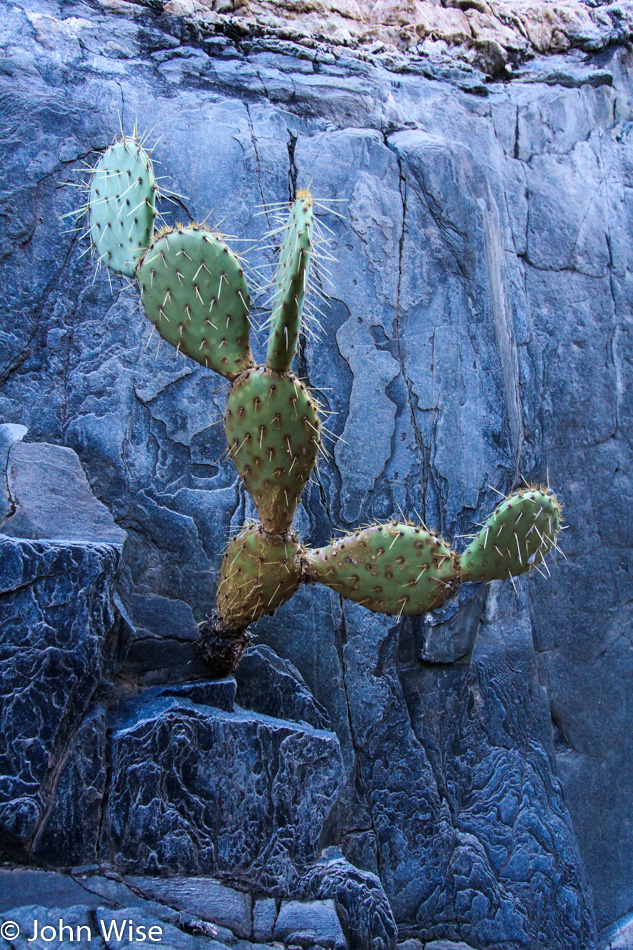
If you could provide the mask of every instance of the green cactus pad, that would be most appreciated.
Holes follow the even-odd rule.
[[[561,506],[550,490],[525,489],[509,496],[495,510],[485,523],[477,536],[460,556],[461,577],[463,581],[492,581],[522,574],[539,565],[553,545],[560,526]]]
[[[392,615],[420,615],[437,607],[454,594],[459,582],[456,556],[442,539],[427,532],[422,527],[403,523],[375,524],[350,534],[325,547],[312,551],[304,551],[304,571],[311,580],[323,583],[344,597],[361,604],[374,612]]]
[[[294,537],[283,538],[267,535],[260,526],[245,526],[229,543],[223,557],[217,596],[217,615],[224,627],[234,630],[243,629],[266,613],[272,613],[290,598],[300,584],[300,568],[297,560],[298,544]]]
[[[303,384],[291,373],[282,375],[264,367],[258,367],[239,377],[229,392],[225,417],[225,429],[230,452],[237,469],[257,507],[264,528],[272,534],[283,534],[290,528],[300,496],[313,470],[321,439],[317,408]]]
[[[312,245],[313,215],[313,198],[309,191],[301,191],[292,206],[285,232],[275,279],[275,291],[266,366],[279,372],[286,372],[290,367],[296,351],[303,310]]]
[[[241,263],[223,241],[203,228],[193,225],[168,231],[160,235],[146,254],[139,269],[142,302],[147,316],[163,339],[194,360],[232,379],[254,364],[250,348],[248,315],[249,297]]]
[[[109,268],[128,277],[133,277],[143,255],[151,242],[154,228],[156,183],[151,161],[141,146],[131,138],[125,138],[106,150],[95,169],[90,185],[89,199],[91,240],[100,257]]]

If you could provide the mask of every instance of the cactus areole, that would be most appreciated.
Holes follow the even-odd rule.
[[[293,595],[301,583],[320,583],[371,611],[396,616],[424,614],[442,605],[465,582],[510,579],[542,564],[561,527],[561,506],[549,489],[525,488],[504,498],[461,555],[422,524],[396,520],[356,530],[319,549],[308,549],[291,530],[301,496],[312,474],[321,445],[322,425],[316,400],[290,369],[298,346],[318,230],[313,197],[308,190],[298,192],[281,227],[265,365],[255,366],[250,345],[250,297],[242,263],[220,235],[196,224],[154,231],[157,185],[150,157],[135,136],[120,139],[105,152],[92,173],[86,211],[93,250],[110,270],[138,280],[144,312],[161,338],[185,356],[231,380],[224,421],[228,452],[257,510],[261,522],[247,524],[228,542],[221,564],[215,609],[209,619],[200,624],[199,653],[217,677],[233,672],[249,639],[249,627],[263,615],[272,613]]]

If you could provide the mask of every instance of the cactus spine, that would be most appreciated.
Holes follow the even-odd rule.
[[[325,547],[305,553],[305,572],[310,579],[321,582],[343,596],[359,603],[373,611],[393,615],[419,615],[441,605],[457,587],[459,580],[458,556],[452,552],[443,540],[426,531],[419,525],[395,522],[374,525],[346,536]]]
[[[143,306],[147,317],[165,340],[194,360],[231,379],[253,366],[249,340],[249,295],[241,264],[223,241],[203,228],[192,225],[188,227],[179,226],[174,230],[164,229],[156,235],[150,251],[144,255],[138,273]]]
[[[266,363],[269,368],[282,373],[289,371],[296,352],[305,298],[306,287],[312,249],[313,215],[313,197],[307,189],[298,192],[297,197],[292,206],[285,228],[275,280],[275,293]]]
[[[200,652],[217,676],[234,670],[248,640],[248,626],[289,599],[301,583],[319,582],[372,611],[397,616],[418,615],[437,608],[456,592],[461,582],[506,579],[538,567],[556,542],[562,508],[549,490],[525,489],[504,498],[461,556],[421,524],[394,521],[357,530],[315,551],[302,546],[291,530],[297,505],[313,470],[321,442],[321,427],[317,403],[290,369],[298,344],[313,246],[314,202],[309,190],[300,191],[289,206],[276,274],[266,365],[255,367],[250,347],[249,294],[243,267],[221,236],[195,224],[154,231],[156,183],[150,159],[136,139],[122,139],[107,150],[96,167],[90,184],[89,231],[94,249],[109,268],[138,279],[145,313],[161,337],[182,353],[231,380],[224,421],[229,453],[258,511],[260,522],[245,526],[228,544],[222,562],[214,616],[200,625]]]
[[[155,202],[156,182],[150,158],[139,143],[133,138],[125,138],[108,149],[95,168],[90,187],[89,216],[91,239],[100,256],[109,268],[125,276],[133,277],[140,261],[151,241],[156,213]]]

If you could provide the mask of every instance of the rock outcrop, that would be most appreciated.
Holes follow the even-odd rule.
[[[182,17],[205,33],[219,32],[242,37],[263,36],[278,37],[312,47],[319,43],[356,51],[362,56],[382,57],[391,64],[405,69],[410,62],[430,60],[448,67],[457,61],[462,67],[479,69],[490,76],[508,78],[517,67],[538,54],[553,54],[579,50],[595,53],[615,44],[626,44],[633,36],[633,4],[571,0],[562,3],[528,0],[510,3],[499,0],[327,0],[281,0],[163,0],[162,7],[166,13]],[[103,6],[113,6],[119,0],[100,0]]]

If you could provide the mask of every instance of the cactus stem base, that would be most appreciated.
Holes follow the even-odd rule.
[[[198,625],[199,629],[198,641],[196,645],[198,656],[209,669],[213,678],[223,678],[233,673],[236,669],[245,650],[252,640],[252,635],[247,628],[239,630],[231,629],[224,626],[215,615]]]

